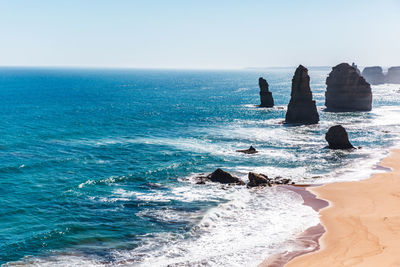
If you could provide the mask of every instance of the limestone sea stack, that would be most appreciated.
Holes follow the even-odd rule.
[[[388,70],[386,77],[386,82],[389,83],[396,84],[400,84],[400,66],[396,66],[398,67],[390,67]]]
[[[369,84],[375,85],[384,84],[385,82],[385,76],[384,76],[382,67],[376,66],[372,66],[374,67],[365,67],[362,73],[362,75]]]
[[[346,63],[341,63],[333,68],[326,80],[327,89],[325,95],[325,99],[326,111],[338,112],[355,111],[370,111],[372,107],[372,93],[370,84],[361,76],[357,72],[355,68]]]
[[[354,148],[350,141],[349,141],[347,132],[343,126],[339,125],[335,125],[335,126],[330,127],[328,131],[325,136],[326,141],[328,142],[330,150],[331,149],[350,149]]]
[[[292,80],[291,97],[287,110],[285,121],[285,123],[290,124],[314,124],[318,123],[319,119],[319,115],[317,110],[315,101],[312,98],[312,93],[309,86],[310,78],[308,74],[308,69],[301,65],[296,69],[294,76]]]
[[[261,77],[259,79],[259,84],[260,90],[259,95],[260,93],[260,98],[261,102],[260,107],[273,107],[274,105],[274,101],[272,95],[272,94],[269,90],[269,85],[266,80]]]

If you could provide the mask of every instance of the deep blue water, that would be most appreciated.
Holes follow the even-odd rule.
[[[192,252],[189,248],[205,242],[228,242],[220,239],[213,239],[218,231],[230,231],[235,224],[224,224],[235,212],[240,203],[228,209],[232,213],[221,219],[220,213],[212,220],[214,230],[198,230],[211,213],[242,198],[251,203],[259,196],[246,189],[222,189],[213,185],[200,186],[192,183],[191,176],[221,167],[245,179],[247,171],[259,171],[271,176],[285,176],[300,182],[316,183],[363,178],[387,149],[398,142],[400,93],[397,85],[384,85],[373,87],[374,99],[372,112],[356,113],[323,113],[325,81],[329,68],[310,69],[311,86],[320,114],[320,125],[290,127],[282,125],[290,95],[290,86],[294,68],[230,71],[132,70],[10,68],[0,68],[0,264],[19,260],[45,262],[77,257],[81,260],[90,259],[93,264],[118,264],[122,258],[130,263],[148,264],[159,259],[165,249],[159,244],[174,244],[175,251],[166,261],[154,263],[160,265]],[[328,127],[340,122],[347,128],[353,144],[362,148],[354,152],[329,151],[325,149],[324,135]],[[261,75],[268,80],[277,108],[261,109],[254,106],[259,103],[258,79]],[[275,212],[282,194],[273,188],[270,203],[263,212]],[[248,148],[251,144],[261,152],[253,156],[238,154],[234,150]],[[287,214],[298,199],[288,195]],[[196,259],[206,261],[211,265],[219,263],[196,253]],[[272,247],[266,241],[264,254]],[[275,225],[272,214],[268,222]],[[238,262],[246,262],[242,255]],[[239,236],[229,242],[243,239]]]

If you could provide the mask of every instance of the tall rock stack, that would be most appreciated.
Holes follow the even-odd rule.
[[[269,90],[269,86],[266,80],[261,77],[259,79],[260,94],[260,98],[261,102],[260,107],[273,107],[274,105],[274,101],[272,95],[272,94]]]
[[[304,66],[300,65],[296,70],[292,80],[291,98],[288,107],[286,115],[285,123],[290,124],[314,124],[318,123],[319,119],[319,115],[317,110],[315,101],[312,98],[312,93],[309,86],[310,78],[308,74],[308,70]]]
[[[388,70],[386,77],[386,81],[387,83],[400,84],[400,67],[390,67]]]
[[[365,67],[362,73],[362,75],[369,84],[375,85],[384,84],[385,82],[385,77],[383,73],[383,69],[381,67],[377,66],[372,66],[374,67]]]
[[[356,111],[370,111],[372,108],[372,94],[370,84],[361,76],[357,72],[355,68],[346,63],[341,63],[333,68],[326,80],[327,88],[325,95],[325,103],[327,111],[337,112]]]

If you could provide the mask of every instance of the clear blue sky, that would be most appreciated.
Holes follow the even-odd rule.
[[[62,1],[48,0],[0,0],[0,66],[84,66],[107,67],[172,68],[233,68],[305,65],[309,66],[332,65],[345,61],[350,62],[354,61],[360,65],[400,65],[400,0],[280,0],[248,1],[224,0],[181,1],[175,0],[66,0]]]

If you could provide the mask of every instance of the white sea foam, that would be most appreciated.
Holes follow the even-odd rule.
[[[150,192],[145,192],[127,191],[123,189],[117,189],[113,191],[112,198],[129,198],[142,201],[161,202],[179,201],[183,202],[204,201],[217,201],[222,199],[228,194],[226,193],[236,189],[233,187],[228,187],[223,190],[216,190],[215,185],[199,186],[176,186],[169,188],[169,190],[162,191],[158,190],[153,190]]]
[[[244,87],[240,88],[239,88],[234,91],[234,92],[238,93],[236,92],[242,92],[250,90],[250,88]]]
[[[208,266],[255,266],[265,258],[281,249],[292,250],[296,248],[293,242],[295,234],[299,234],[309,227],[318,224],[318,215],[309,207],[302,205],[302,200],[299,195],[281,188],[266,188],[259,190],[249,190],[240,186],[225,196],[231,200],[209,211],[197,226],[192,229],[190,238],[168,240],[166,243],[160,242],[155,237],[149,247],[140,247],[132,251],[118,252],[119,257],[127,259],[140,255],[144,256],[138,260],[139,265],[146,266],[164,266],[178,264],[189,265],[204,264]]]
[[[68,254],[60,255],[60,254],[49,256],[44,258],[36,257],[32,257],[28,256],[16,262],[11,262],[3,265],[6,267],[15,266],[30,266],[53,267],[65,267],[63,266],[72,267],[82,267],[86,266],[97,267],[103,266],[102,267],[109,265],[110,264],[105,264],[103,260],[99,257],[91,256],[86,256],[79,254],[74,254],[70,253]]]
[[[92,255],[77,255],[72,253],[68,255],[54,255],[44,258],[27,258],[18,263],[42,266],[103,266],[124,265],[155,266],[180,265],[191,266],[201,264],[207,266],[255,266],[266,257],[284,249],[289,251],[298,249],[298,245],[294,241],[297,235],[319,222],[317,213],[307,206],[302,205],[302,198],[295,193],[282,188],[267,188],[252,190],[242,186],[224,188],[217,184],[197,185],[188,183],[174,188],[169,195],[151,194],[147,196],[121,189],[113,190],[113,197],[121,200],[138,199],[157,201],[164,199],[185,201],[208,200],[222,198],[226,201],[204,214],[172,209],[145,209],[136,215],[143,216],[167,222],[176,222],[201,219],[187,235],[178,235],[170,233],[163,233],[150,236],[143,236],[143,245],[133,250],[116,250],[111,252],[111,260],[107,261],[99,259]]]
[[[99,180],[95,180],[91,179],[84,182],[78,185],[78,188],[82,188],[86,186],[91,185],[97,184],[99,183],[106,184],[110,185],[115,183],[117,181],[122,180],[126,177],[122,176],[120,177],[114,176],[113,176]]]

